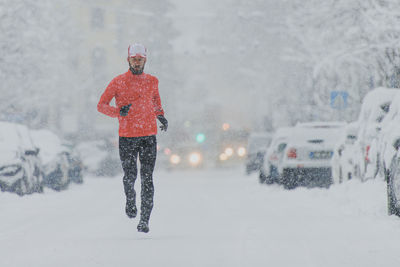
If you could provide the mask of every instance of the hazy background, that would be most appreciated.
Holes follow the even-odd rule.
[[[158,77],[163,105],[170,123],[170,136],[180,129],[216,127],[227,121],[234,128],[250,131],[272,130],[278,126],[292,125],[298,121],[319,120],[342,120],[351,121],[357,119],[362,98],[368,91],[377,86],[398,87],[400,22],[398,16],[399,2],[389,0],[334,0],[320,1],[226,0],[216,1],[176,0],[132,1],[124,0],[102,1],[0,0],[1,37],[0,42],[0,101],[1,119],[22,122],[34,128],[47,127],[70,139],[86,139],[95,136],[117,135],[117,121],[98,113],[96,107],[98,99],[112,78],[128,69],[126,58],[127,48],[130,43],[141,42],[148,48],[148,60],[145,71]],[[341,95],[340,105],[334,105],[332,96]]]

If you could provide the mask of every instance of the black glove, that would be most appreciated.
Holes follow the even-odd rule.
[[[121,106],[120,112],[120,116],[127,116],[130,108],[132,104],[127,104],[129,105],[126,105],[122,107]]]
[[[158,119],[162,125],[161,124],[160,128],[162,131],[167,131],[168,126],[168,122],[166,118],[162,115],[158,115],[157,117]]]

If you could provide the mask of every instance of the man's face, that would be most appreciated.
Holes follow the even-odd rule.
[[[129,57],[129,59],[128,59],[130,67],[134,69],[135,72],[140,73],[143,71],[146,62],[146,58],[137,56],[135,57]]]

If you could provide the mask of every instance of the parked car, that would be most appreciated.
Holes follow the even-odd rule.
[[[103,138],[101,139],[81,142],[75,147],[80,156],[83,162],[84,170],[91,174],[98,176],[114,176],[118,174],[122,173],[122,169],[121,164],[119,157],[118,144],[118,139]]]
[[[328,188],[332,183],[332,171],[331,160],[334,153],[334,148],[337,142],[337,138],[343,130],[346,124],[341,122],[313,122],[297,124],[290,137],[287,145],[279,172],[282,173],[282,184],[287,189],[292,189],[298,186],[315,187],[324,187]]]
[[[258,132],[252,133],[249,137],[247,146],[246,169],[246,173],[249,174],[255,171],[259,171],[263,164],[264,160],[264,156],[272,138],[271,134],[267,132]]]
[[[394,156],[397,152],[394,146],[396,142],[400,137],[400,118],[399,114],[400,110],[400,89],[399,92],[393,99],[391,103],[389,111],[383,119],[379,126],[379,131],[377,137],[372,140],[371,145],[369,152],[370,156],[370,161],[373,157],[372,164],[368,164],[367,170],[366,177],[370,177],[374,178],[378,176],[384,177],[389,170],[392,160]]]
[[[67,188],[70,182],[83,183],[82,172],[82,163],[77,153],[72,150],[72,146],[68,145],[63,141],[54,133],[49,130],[42,129],[40,130],[32,130],[31,134],[35,145],[40,148],[41,153],[39,155],[42,161],[44,177],[44,184],[53,189],[59,191]]]
[[[33,143],[29,130],[26,126],[19,124],[4,122],[0,122],[0,187],[1,191],[7,191],[16,193],[20,195],[28,194],[36,192],[43,192],[43,177],[41,169],[41,163],[38,156],[39,150]]]
[[[334,183],[341,183],[348,180],[352,179],[354,176],[355,167],[354,162],[354,145],[357,139],[358,126],[357,122],[353,122],[348,124],[345,128],[343,132],[338,138],[338,141],[335,147],[333,156],[332,161],[332,175]]]
[[[355,143],[355,153],[354,157],[355,163],[355,175],[363,181],[376,175],[378,160],[378,153],[376,141],[381,129],[381,124],[388,113],[392,102],[395,97],[399,93],[399,89],[389,89],[380,87],[373,90],[368,93],[363,100],[358,122],[359,127],[357,135],[357,140]]]
[[[290,135],[293,128],[289,127],[283,127],[277,129],[273,136],[271,143],[269,146],[265,155],[263,163],[260,169],[259,180],[260,183],[265,183],[269,184],[276,183],[281,183],[281,176],[278,170],[283,158],[283,155],[288,142],[288,138]]]
[[[400,217],[400,154],[399,150],[400,146],[400,138],[399,141],[394,144],[394,148],[398,151],[393,158],[390,165],[389,170],[386,174],[387,184],[387,194],[388,214],[390,215],[394,214]]]
[[[377,137],[373,139],[371,143],[370,154],[374,156],[376,159],[373,164],[368,164],[366,177],[383,177],[387,183],[388,215],[394,214],[400,217],[400,154],[399,150],[400,146],[400,89],[391,102],[389,110],[379,125],[379,131]]]

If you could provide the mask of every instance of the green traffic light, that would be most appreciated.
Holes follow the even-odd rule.
[[[196,136],[196,141],[199,143],[201,143],[205,141],[205,135],[202,133],[198,133]]]

